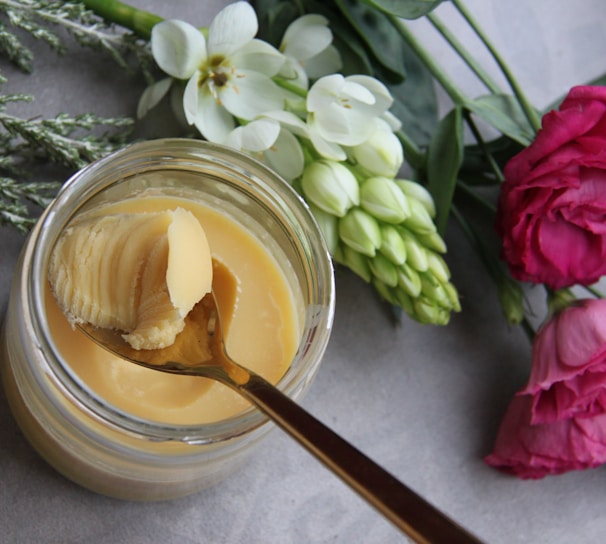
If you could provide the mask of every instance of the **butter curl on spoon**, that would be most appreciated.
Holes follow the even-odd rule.
[[[191,212],[178,208],[161,212],[114,214],[90,217],[67,228],[58,241],[53,251],[49,267],[49,279],[53,293],[60,307],[72,324],[89,323],[97,327],[125,331],[124,338],[134,349],[157,349],[172,345],[185,325],[185,318],[195,305],[212,287],[213,270],[211,254],[205,233],[200,223]]]
[[[178,209],[166,212],[99,216],[74,224],[63,233],[53,252],[49,272],[49,280],[57,301],[69,320],[98,344],[116,355],[139,365],[159,371],[199,376],[214,379],[238,392],[267,415],[415,542],[480,543],[477,538],[448,517],[322,423],[261,376],[237,364],[226,354],[221,317],[212,288],[214,274],[221,275],[219,299],[223,309],[234,307],[236,281],[225,267],[213,262],[203,229],[191,213]]]

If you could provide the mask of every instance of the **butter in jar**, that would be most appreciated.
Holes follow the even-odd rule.
[[[156,500],[182,496],[216,483],[237,469],[272,426],[266,417],[224,386],[199,378],[164,375],[115,359],[73,330],[54,302],[47,280],[50,255],[57,239],[71,221],[96,214],[181,208],[190,210],[204,226],[213,258],[227,266],[238,279],[239,299],[229,326],[227,349],[236,360],[265,376],[293,399],[300,399],[314,378],[328,342],[334,311],[334,288],[331,262],[319,229],[301,198],[282,180],[255,160],[229,149],[195,140],[165,139],[136,144],[93,164],[70,179],[43,215],[24,246],[15,274],[2,336],[2,378],[11,409],[25,436],[45,459],[65,476],[99,493],[133,500]]]

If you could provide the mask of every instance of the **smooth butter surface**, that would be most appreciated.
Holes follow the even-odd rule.
[[[155,213],[182,208],[191,212],[203,227],[213,259],[223,264],[235,278],[238,286],[233,311],[227,317],[227,348],[232,357],[276,384],[290,363],[296,351],[301,330],[291,290],[282,271],[274,259],[258,240],[232,219],[200,204],[179,198],[154,196],[125,201],[105,207],[102,211],[95,211],[95,215],[149,212]],[[47,308],[52,333],[61,351],[78,376],[92,389],[112,404],[137,416],[170,423],[191,424],[215,421],[234,415],[248,406],[247,401],[220,384],[200,378],[169,375],[142,368],[117,358],[95,345],[78,331],[73,329],[55,302],[49,289]],[[184,256],[192,253],[185,244],[182,248]],[[228,313],[221,308],[223,316]]]

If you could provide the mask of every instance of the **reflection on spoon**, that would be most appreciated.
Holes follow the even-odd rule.
[[[478,539],[446,516],[302,408],[265,379],[231,360],[224,347],[222,324],[214,293],[209,293],[194,307],[187,319],[184,331],[178,335],[174,344],[166,348],[154,350],[134,350],[122,337],[121,332],[83,324],[78,325],[93,341],[113,353],[136,364],[159,371],[205,377],[216,380],[239,393],[260,409],[399,528],[418,543],[480,543]],[[233,305],[234,294],[224,286],[217,295],[223,308]]]

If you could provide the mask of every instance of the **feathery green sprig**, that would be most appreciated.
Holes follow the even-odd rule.
[[[0,0],[0,13],[5,15],[8,25],[0,22],[0,54],[8,58],[21,69],[28,72],[33,70],[33,52],[14,30],[20,30],[34,38],[45,43],[52,49],[61,54],[66,51],[65,34],[71,34],[80,45],[107,52],[122,68],[129,68],[128,57],[131,53],[136,58],[136,66],[148,67],[151,58],[144,42],[129,33],[115,32],[114,28],[80,2],[49,0]]]
[[[45,208],[61,184],[58,180],[38,180],[38,170],[49,163],[59,167],[65,180],[74,171],[124,145],[134,122],[128,118],[106,118],[90,113],[73,116],[63,113],[49,119],[41,118],[29,119],[6,113],[6,105],[15,102],[33,101],[33,97],[27,94],[0,95],[0,155],[0,225],[12,225],[24,233],[35,223],[35,208]]]
[[[38,117],[26,118],[10,112],[12,104],[34,101],[34,96],[22,94],[0,94],[0,225],[10,225],[25,233],[34,223],[38,210],[45,207],[61,185],[61,181],[40,179],[48,169],[49,164],[53,165],[53,175],[65,180],[76,170],[124,145],[132,131],[134,119],[126,117],[102,117],[93,113],[71,114],[61,113],[51,118]],[[123,69],[141,71],[148,80],[151,58],[147,42],[128,32],[119,31],[80,2],[52,0],[0,0],[0,56],[5,57],[21,70],[28,73],[34,70],[34,53],[30,46],[32,38],[60,54],[67,52],[70,35],[79,45],[107,53]],[[0,74],[0,85],[7,80]]]

